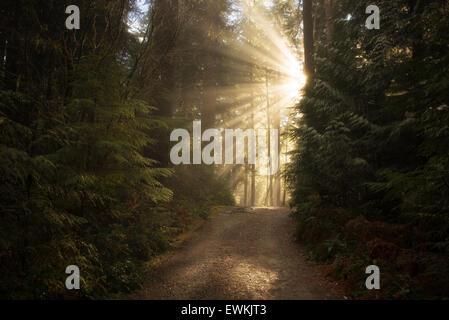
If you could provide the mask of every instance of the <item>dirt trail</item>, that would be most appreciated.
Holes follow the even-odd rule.
[[[270,209],[265,208],[251,210],[247,212],[223,212],[216,215],[204,224],[193,236],[156,266],[150,274],[143,289],[129,297],[135,299],[174,299],[197,300],[282,299],[294,300],[311,299],[340,299],[330,284],[319,275],[318,268],[314,268],[314,264],[306,260],[303,249],[295,242],[294,225],[287,209]]]

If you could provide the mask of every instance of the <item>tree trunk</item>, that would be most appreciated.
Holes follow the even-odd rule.
[[[314,72],[314,53],[313,30],[312,1],[313,0],[304,0],[303,5],[303,13],[304,35],[304,51],[305,71],[306,75],[310,78]]]
[[[333,23],[334,13],[335,4],[336,0],[325,0],[325,12],[326,18],[325,16],[326,22],[326,37],[328,41],[332,41],[333,36],[334,32],[334,25]]]
[[[171,116],[173,112],[173,104],[172,93],[175,89],[175,64],[173,56],[171,52],[175,46],[175,42],[177,37],[178,23],[178,0],[166,1],[168,0],[160,0],[155,3],[156,12],[155,17],[155,24],[153,48],[153,53],[158,62],[158,69],[156,74],[157,78],[155,80],[159,83],[156,85],[158,92],[162,88],[165,92],[159,93],[157,97],[158,110],[155,115],[167,117]]]
[[[269,77],[268,79],[269,73],[268,68],[266,68],[265,85],[266,83],[266,104],[267,126],[267,132],[268,136],[267,138],[268,159],[271,159],[271,141],[270,137],[271,123],[270,106],[269,85]],[[265,202],[265,206],[270,206],[272,201],[272,177],[271,175],[267,175],[267,190]]]
[[[252,163],[251,168],[251,198],[250,203],[253,208],[255,205],[256,183],[255,181],[256,179],[256,165]],[[251,87],[251,122],[250,127],[255,130],[255,116],[254,111],[255,113],[254,96],[254,90],[252,86]],[[254,79],[253,68],[251,68],[250,80],[250,84],[253,84]]]
[[[247,164],[246,163],[245,168],[244,189],[244,207],[247,207],[248,205],[248,189],[249,165]]]

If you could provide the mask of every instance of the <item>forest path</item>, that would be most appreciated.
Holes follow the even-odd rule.
[[[172,252],[153,268],[148,277],[143,289],[131,295],[131,299],[203,300],[278,299],[300,300],[319,299],[339,299],[332,285],[324,279],[314,264],[306,260],[303,249],[295,240],[295,228],[287,209],[259,208],[245,212],[230,210],[216,214],[194,233],[192,237]]]

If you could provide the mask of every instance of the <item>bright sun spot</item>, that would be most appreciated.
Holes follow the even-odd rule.
[[[298,100],[301,95],[301,90],[306,83],[307,78],[303,71],[299,66],[299,62],[295,61],[295,67],[291,68],[288,73],[287,78],[283,85],[282,84],[283,89],[282,90],[284,95],[290,99]]]

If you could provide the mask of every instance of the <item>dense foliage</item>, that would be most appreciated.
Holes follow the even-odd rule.
[[[135,289],[142,283],[148,260],[170,248],[172,241],[210,215],[213,206],[234,204],[232,188],[243,206],[254,206],[263,198],[266,205],[280,205],[288,197],[284,191],[281,202],[281,176],[260,177],[256,165],[212,167],[201,166],[175,167],[170,164],[170,134],[174,128],[191,128],[192,120],[202,119],[203,128],[217,126],[232,128],[291,128],[293,119],[286,116],[283,96],[289,95],[300,75],[289,73],[302,41],[308,83],[292,115],[297,121],[292,131],[295,147],[285,176],[292,191],[291,200],[299,236],[308,246],[313,257],[329,266],[329,272],[347,284],[353,298],[449,298],[449,33],[449,0],[377,0],[382,13],[380,30],[367,30],[365,9],[373,1],[335,0],[285,0],[281,1],[185,0],[85,0],[74,1],[2,0],[0,16],[0,299],[102,298]],[[382,291],[365,291],[365,268],[374,263],[382,270]],[[82,291],[69,291],[65,288],[66,266],[76,265],[81,269]],[[65,7],[74,3],[81,9],[81,30],[65,29]],[[289,149],[288,141],[278,141],[282,150]],[[276,33],[278,27],[284,28],[279,37]]]
[[[0,101],[0,297],[13,299],[82,298],[97,298],[136,288],[142,282],[146,261],[169,248],[171,239],[189,227],[195,219],[207,218],[212,205],[232,204],[233,199],[224,178],[218,178],[212,168],[199,167],[193,172],[185,173],[183,168],[172,168],[165,157],[154,157],[168,148],[168,133],[174,124],[164,98],[167,84],[158,77],[168,63],[162,59],[174,46],[177,33],[167,34],[167,17],[171,17],[174,25],[179,15],[169,15],[164,1],[152,5],[144,35],[128,32],[129,15],[139,15],[134,1],[115,0],[111,1],[77,1],[82,13],[82,29],[70,31],[65,28],[65,1],[3,1],[1,6],[0,39],[2,56]],[[70,264],[80,267],[82,291],[68,291],[65,287],[66,269]]]
[[[345,280],[356,296],[391,298],[440,298],[449,296],[449,106],[449,52],[448,47],[449,3],[445,0],[418,1],[414,0],[376,1],[381,11],[381,30],[368,30],[365,26],[365,9],[372,1],[335,1],[333,11],[325,11],[317,2],[314,8],[314,16],[323,23],[315,31],[314,70],[296,111],[303,115],[293,133],[297,143],[293,162],[289,169],[288,177],[293,190],[293,200],[300,238],[308,244],[315,258],[332,263],[333,275]],[[382,291],[367,293],[365,287],[365,268],[372,264],[378,265],[382,273]]]

